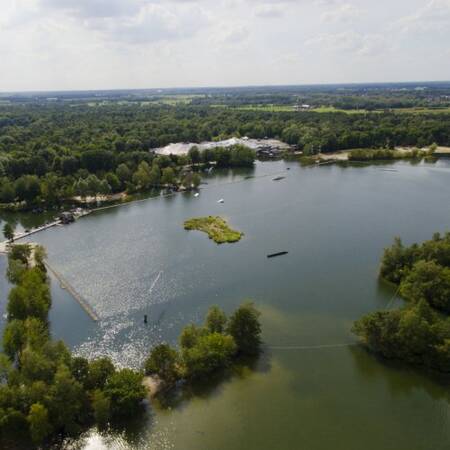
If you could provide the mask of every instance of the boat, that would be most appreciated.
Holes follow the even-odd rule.
[[[199,195],[199,193],[195,193],[194,196],[194,197],[198,197]]]
[[[282,252],[272,253],[274,254],[269,254],[268,253],[267,258],[272,258],[285,255],[289,253],[287,251],[283,251]]]
[[[216,202],[219,203],[224,203],[224,199],[220,199]]]
[[[284,179],[287,177],[282,176],[278,176],[280,177],[273,178],[273,181],[279,181]]]

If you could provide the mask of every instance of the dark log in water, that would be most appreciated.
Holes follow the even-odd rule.
[[[285,255],[289,253],[287,251],[283,251],[281,252],[280,252],[272,254],[267,255],[267,258],[272,258]]]

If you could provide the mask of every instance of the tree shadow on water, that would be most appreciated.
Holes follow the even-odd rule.
[[[359,375],[365,380],[372,381],[378,379],[383,379],[386,383],[390,392],[393,397],[410,395],[417,390],[423,390],[434,400],[446,400],[450,405],[450,374],[430,370],[424,367],[411,365],[395,360],[390,360],[372,352],[363,346],[355,346],[350,348],[350,353],[352,356]]]
[[[227,384],[235,381],[247,379],[258,373],[268,373],[271,368],[270,355],[266,352],[262,352],[258,355],[253,357],[241,357],[234,361],[233,365],[223,370],[215,372],[204,378],[188,382],[182,382],[170,389],[160,392],[155,398],[158,407],[162,409],[179,409],[185,407],[190,400],[197,398],[205,399],[212,398],[221,395]]]

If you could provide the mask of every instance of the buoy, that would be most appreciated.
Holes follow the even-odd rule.
[[[147,315],[144,315],[144,323],[147,324],[148,322],[148,320]]]

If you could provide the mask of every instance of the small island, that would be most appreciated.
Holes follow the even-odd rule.
[[[225,220],[218,216],[209,216],[205,217],[193,218],[184,222],[184,228],[187,230],[198,230],[207,233],[210,239],[214,240],[217,244],[228,243],[233,243],[239,241],[243,235],[241,232],[231,229]]]

